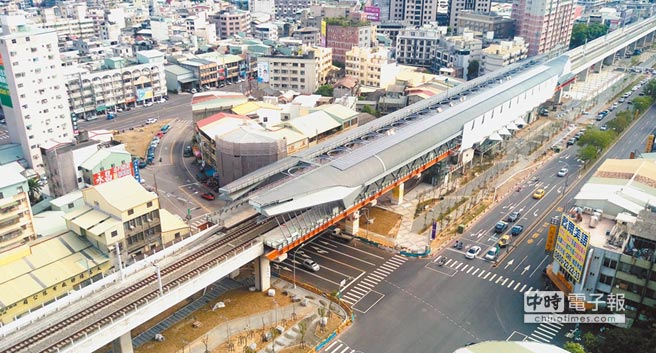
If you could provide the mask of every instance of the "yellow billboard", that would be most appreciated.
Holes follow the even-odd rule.
[[[554,251],[554,258],[576,282],[580,281],[582,275],[590,237],[589,233],[583,229],[568,216],[563,213],[560,223],[558,235]]]
[[[324,20],[321,21],[321,26],[320,35],[325,37],[326,35],[326,30],[327,32],[326,26],[327,28],[326,21]]]

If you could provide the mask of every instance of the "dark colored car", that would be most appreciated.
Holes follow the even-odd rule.
[[[192,157],[193,155],[192,147],[190,146],[185,146],[183,154],[184,157]]]
[[[511,235],[516,236],[522,233],[524,226],[522,225],[516,225],[511,228]]]
[[[215,200],[215,195],[212,193],[209,192],[201,194],[201,198],[205,199],[206,200]]]
[[[496,233],[502,233],[508,228],[508,224],[507,223],[503,221],[499,221],[495,226],[494,231]]]

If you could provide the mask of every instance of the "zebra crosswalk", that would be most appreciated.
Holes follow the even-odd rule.
[[[345,343],[339,339],[326,346],[323,352],[330,353],[353,353],[357,352],[361,353],[361,351],[357,351],[354,349],[350,347]]]
[[[465,273],[483,280],[486,280],[492,283],[520,293],[537,289],[522,283],[518,280],[514,280],[478,267],[469,261],[464,262],[453,259],[442,260],[443,256],[439,256],[432,262],[439,263],[439,261],[445,261],[442,266],[443,267],[450,269],[456,273],[460,272]]]
[[[374,289],[377,284],[379,283],[403,264],[407,260],[405,257],[398,255],[394,255],[375,270],[369,273],[361,280],[352,287],[342,293],[341,300],[351,305],[354,305],[361,299]]]
[[[542,323],[524,340],[529,340],[546,343],[550,343],[554,338],[560,331],[565,324],[559,323]]]

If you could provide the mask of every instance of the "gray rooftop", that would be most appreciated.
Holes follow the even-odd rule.
[[[546,64],[519,73],[515,76],[479,94],[470,96],[467,100],[443,111],[428,110],[416,121],[394,128],[394,133],[373,140],[354,150],[296,178],[291,182],[283,184],[254,196],[249,201],[265,215],[273,215],[329,202],[338,202],[345,207],[349,206],[366,186],[435,148],[461,135],[465,124],[489,111],[491,107],[496,107],[554,77],[559,77],[568,61],[568,57],[561,57]],[[305,156],[312,150],[307,150]],[[366,125],[379,122],[375,121]]]

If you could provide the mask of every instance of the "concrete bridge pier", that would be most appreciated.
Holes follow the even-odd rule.
[[[112,341],[112,348],[113,352],[118,353],[133,353],[133,350],[131,334],[128,330],[128,332],[120,336]]]
[[[270,260],[264,255],[263,255],[254,260],[254,267],[255,285],[256,289],[262,292],[267,291],[270,287],[270,279],[271,275],[270,264]]]
[[[582,71],[578,74],[578,76],[577,80],[581,82],[585,82],[587,79],[589,69],[590,70],[589,68]]]
[[[615,57],[615,53],[613,53],[613,54],[605,58],[604,57],[603,64],[607,66],[612,66],[614,63]]]
[[[637,47],[643,49],[641,48],[645,48],[646,44],[646,40],[645,37],[643,37],[637,40],[639,41],[635,42],[637,43]]]
[[[600,73],[602,71],[603,67],[603,60],[601,60],[593,65],[593,72],[596,73]]]
[[[345,231],[346,233],[351,235],[355,235],[358,233],[359,229],[359,223],[360,215],[359,211],[356,211],[346,217],[345,222]]]
[[[404,195],[404,183],[401,183],[393,189],[392,190],[392,195],[391,199],[393,204],[399,205],[403,203]]]

